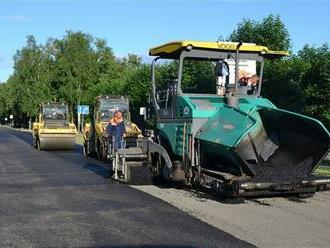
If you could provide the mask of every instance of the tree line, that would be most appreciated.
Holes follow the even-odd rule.
[[[14,57],[14,72],[5,83],[0,83],[0,121],[4,123],[4,118],[13,113],[16,125],[27,125],[29,119],[33,121],[38,112],[38,107],[41,102],[54,101],[63,101],[69,103],[70,113],[75,113],[78,104],[92,105],[95,97],[101,94],[116,95],[129,95],[131,103],[133,116],[140,106],[145,106],[148,100],[150,85],[150,72],[149,65],[136,55],[130,54],[123,58],[116,57],[111,48],[104,39],[95,38],[88,33],[68,31],[62,39],[49,38],[45,44],[38,44],[34,36],[28,36],[24,47],[17,51]],[[265,65],[264,75],[265,81],[262,92],[263,96],[268,98],[278,107],[305,114],[318,118],[329,128],[330,124],[330,50],[327,44],[317,47],[307,44],[295,54],[291,52],[289,57],[280,60],[268,61]],[[274,50],[291,50],[291,41],[289,33],[279,16],[270,15],[259,21],[244,19],[225,40],[257,43],[268,47]],[[213,69],[206,63],[187,63],[187,68],[183,76],[183,86],[196,85],[200,82],[211,81]],[[158,64],[157,71],[157,76],[161,79],[173,74],[176,62]]]
[[[37,44],[35,37],[31,35],[27,37],[26,45],[22,49],[18,50],[14,56],[14,72],[5,83],[0,84],[0,116],[2,120],[10,114],[14,114],[15,124],[20,125],[25,124],[36,117],[40,103],[50,101],[62,101],[67,102],[71,113],[74,113],[78,104],[83,104],[92,105],[95,97],[100,94],[119,95],[124,95],[133,91],[132,100],[142,99],[146,99],[148,92],[148,79],[149,81],[148,65],[141,63],[141,58],[134,54],[130,54],[124,58],[116,58],[105,40],[96,38],[86,33],[68,31],[62,39],[55,39],[51,38],[43,45]]]

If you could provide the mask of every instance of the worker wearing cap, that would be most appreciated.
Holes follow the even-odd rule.
[[[119,149],[123,148],[123,139],[125,131],[125,125],[123,120],[123,116],[121,111],[116,111],[113,116],[110,120],[108,125],[107,126],[106,130],[108,135],[108,137],[112,137],[114,148],[115,152],[116,151]]]

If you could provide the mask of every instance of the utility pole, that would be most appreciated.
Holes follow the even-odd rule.
[[[81,133],[81,128],[80,113],[80,108],[79,110],[80,102],[81,90],[81,86],[79,82],[78,89],[78,94],[77,109],[77,121],[78,129],[78,133]]]

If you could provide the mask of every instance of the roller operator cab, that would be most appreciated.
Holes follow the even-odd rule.
[[[156,56],[151,65],[152,75],[152,102],[156,125],[155,141],[166,150],[171,162],[166,162],[161,155],[154,173],[160,176],[166,176],[170,179],[182,181],[187,184],[196,184],[213,189],[227,196],[295,193],[299,194],[312,193],[317,190],[329,188],[330,178],[312,176],[312,173],[330,150],[330,135],[326,128],[318,120],[278,108],[268,100],[260,96],[262,86],[264,61],[268,59],[278,59],[289,54],[284,51],[271,51],[266,47],[248,43],[179,41],[152,48],[149,52],[151,56]],[[162,59],[173,60],[177,66],[174,77],[165,82],[157,80],[156,62]],[[194,63],[204,65],[207,71],[196,71]],[[191,82],[188,71],[195,74],[196,82]]]
[[[129,100],[127,97],[119,96],[112,96],[102,95],[95,98],[93,116],[91,119],[91,123],[87,123],[84,127],[83,134],[83,146],[85,156],[91,156],[95,155],[99,160],[103,160],[107,162],[109,166],[109,173],[116,179],[126,183],[137,184],[144,181],[149,181],[150,174],[145,162],[147,156],[144,148],[143,150],[141,144],[144,140],[141,131],[136,124],[131,121],[129,109]],[[123,119],[125,126],[125,132],[121,144],[121,148],[117,149],[114,148],[114,137],[109,137],[106,130],[110,120],[114,115],[119,110],[123,115]],[[143,177],[141,171],[147,171]]]
[[[66,103],[48,102],[40,105],[39,114],[37,120],[33,124],[32,139],[33,137],[33,145],[39,150],[71,150],[75,147],[76,143],[76,136],[77,132],[75,124],[69,120],[68,107]]]
[[[84,143],[84,151],[85,155],[89,155],[94,153],[100,160],[105,160],[108,154],[107,147],[106,127],[116,111],[122,112],[126,130],[125,135],[125,139],[129,142],[133,139],[141,135],[141,130],[137,126],[137,125],[131,122],[129,108],[129,101],[127,97],[117,96],[112,96],[102,95],[95,98],[93,116],[90,123],[85,124],[83,131]]]

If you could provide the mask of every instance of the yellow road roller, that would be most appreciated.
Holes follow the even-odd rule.
[[[124,116],[125,128],[125,143],[130,146],[135,146],[137,138],[143,136],[141,131],[136,124],[132,122],[130,118],[129,105],[129,98],[121,96],[115,96],[101,95],[95,98],[94,109],[94,115],[91,119],[91,123],[86,123],[83,129],[83,137],[84,141],[83,146],[85,156],[89,156],[94,155],[100,160],[106,160],[110,152],[108,149],[108,142],[105,131],[110,119],[112,118],[114,113],[118,110],[122,112]]]
[[[32,135],[33,141],[33,146],[40,150],[72,150],[76,143],[76,138],[77,132],[76,127],[74,123],[69,121],[68,109],[68,105],[65,103],[51,102],[40,104],[40,109],[37,121],[33,123],[33,130]]]

